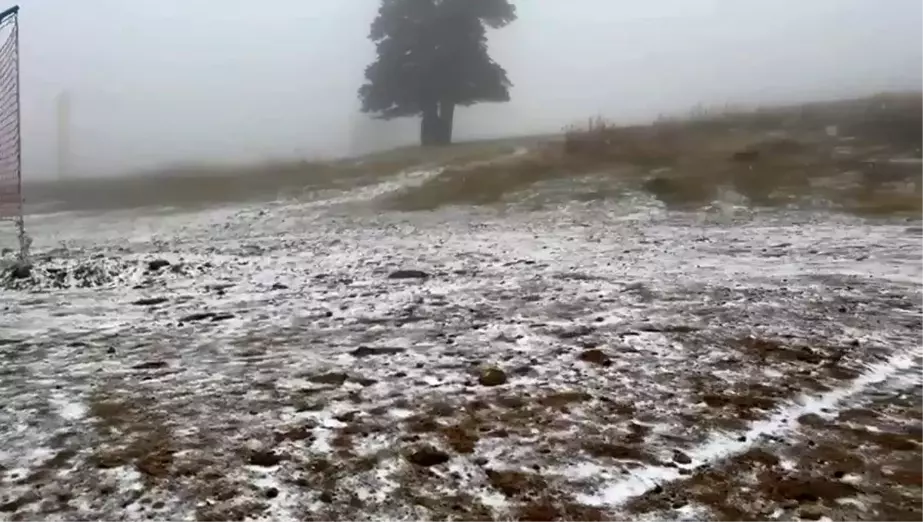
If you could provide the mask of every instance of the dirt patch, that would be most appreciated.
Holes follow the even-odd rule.
[[[733,459],[719,468],[698,471],[687,480],[655,489],[643,496],[630,502],[627,509],[633,513],[658,512],[678,508],[690,503],[705,506],[720,520],[753,520],[766,519],[780,507],[792,510],[820,504],[835,506],[839,499],[855,497],[861,492],[858,488],[833,476],[812,475],[809,468],[797,468],[803,471],[787,471],[780,466],[781,458],[763,448],[755,448]]]
[[[872,349],[865,347],[860,348],[857,343],[851,346],[810,345],[798,344],[794,345],[771,339],[747,337],[732,342],[732,346],[742,355],[761,364],[770,365],[785,365],[799,368],[789,377],[794,381],[809,385],[814,391],[825,391],[830,388],[822,383],[822,379],[829,379],[835,381],[846,381],[854,379],[861,373],[862,368],[851,361],[854,357]]]
[[[585,362],[605,367],[611,366],[612,362],[610,357],[604,352],[598,349],[589,349],[580,353],[578,359]]]
[[[430,433],[438,431],[443,426],[436,418],[426,415],[417,414],[410,417],[404,421],[405,430],[411,433]]]
[[[485,368],[479,373],[478,381],[482,386],[489,387],[499,386],[505,384],[507,381],[507,376],[500,368]]]
[[[244,500],[230,505],[210,505],[206,504],[196,509],[196,519],[205,522],[218,522],[230,520],[243,520],[256,518],[263,514],[267,511],[269,506],[263,502],[252,500]]]
[[[902,451],[919,452],[921,449],[921,438],[919,433],[903,433],[883,431],[874,431],[866,429],[856,428],[843,428],[841,431],[855,439],[859,440],[865,443],[877,445],[887,451]]]
[[[329,372],[308,377],[309,381],[319,384],[323,384],[335,386],[342,386],[347,380],[349,375],[339,372]]]
[[[477,431],[470,426],[460,425],[455,425],[444,428],[442,432],[447,444],[456,452],[462,454],[468,454],[473,453],[479,438]]]
[[[156,480],[166,478],[170,473],[178,447],[168,421],[155,403],[149,400],[120,396],[113,390],[101,390],[90,396],[88,403],[88,410],[98,441],[88,461],[99,469],[108,469],[131,465],[139,471],[146,480]]]
[[[540,405],[552,408],[561,408],[590,400],[592,396],[584,392],[570,391],[565,391],[563,392],[556,392],[548,394],[539,399],[539,403]]]
[[[770,518],[847,519],[918,520],[923,512],[923,475],[920,470],[920,461],[923,451],[920,441],[919,422],[914,405],[897,406],[894,401],[886,401],[889,406],[876,414],[862,404],[845,409],[846,415],[833,418],[810,414],[798,418],[798,429],[791,439],[768,438],[746,452],[711,467],[700,468],[684,479],[658,487],[627,503],[626,510],[633,515],[667,513],[689,504],[706,509],[710,518],[722,520],[757,520]],[[907,389],[888,393],[898,397],[907,395]],[[883,392],[875,390],[876,401],[881,401]],[[853,424],[858,421],[865,423],[860,428]]]
[[[767,418],[770,414],[805,393],[825,393],[858,376],[868,356],[866,348],[797,343],[767,338],[746,337],[729,340],[729,344],[733,351],[714,364],[723,373],[728,371],[748,377],[729,381],[725,378],[699,374],[687,376],[693,394],[700,403],[687,406],[679,416],[688,433],[692,435],[704,433],[706,428],[724,430],[740,430],[746,428],[747,423]],[[824,422],[819,418],[806,417],[803,422]]]
[[[496,489],[508,497],[513,498],[529,496],[535,496],[545,491],[549,487],[544,478],[537,474],[519,472],[515,471],[497,471],[489,469],[486,472],[489,483]]]
[[[702,397],[702,401],[712,408],[724,408],[729,407],[734,409],[741,415],[745,415],[748,419],[752,418],[750,411],[754,409],[769,410],[773,408],[776,403],[773,399],[758,395],[707,394]]]
[[[628,460],[655,464],[659,464],[659,461],[642,448],[638,446],[601,440],[590,440],[582,442],[581,446],[588,454],[594,457],[600,458],[620,460]]]
[[[545,498],[521,504],[515,510],[514,519],[519,521],[542,522],[548,522],[562,520],[599,521],[612,520],[611,516],[602,509],[577,503],[576,502],[551,498]]]
[[[822,502],[834,502],[842,498],[855,496],[859,491],[855,486],[844,482],[822,477],[800,477],[784,478],[780,476],[772,480],[762,480],[761,484],[770,499],[779,502],[794,501],[800,504]]]
[[[272,467],[277,465],[285,459],[283,455],[271,450],[254,450],[249,452],[247,462],[251,465],[263,467]]]
[[[413,464],[423,467],[429,467],[447,463],[451,458],[448,454],[443,451],[437,449],[430,446],[421,446],[407,452],[404,457]]]

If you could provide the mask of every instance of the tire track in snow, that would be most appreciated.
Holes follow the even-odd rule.
[[[629,501],[647,493],[666,482],[684,481],[695,475],[681,475],[681,469],[695,469],[705,465],[713,465],[725,460],[745,453],[760,443],[763,437],[779,437],[798,430],[798,417],[807,414],[815,414],[824,417],[836,417],[839,404],[849,398],[868,390],[871,386],[896,377],[916,380],[919,385],[920,375],[912,370],[923,354],[923,349],[915,347],[900,351],[882,362],[867,365],[866,371],[848,385],[823,394],[803,396],[784,408],[779,409],[767,419],[753,422],[745,433],[717,433],[707,442],[685,453],[692,459],[690,463],[682,468],[652,465],[633,472],[629,477],[611,481],[594,494],[577,495],[578,502],[600,507],[619,508]]]
[[[340,196],[325,198],[309,203],[308,206],[319,207],[327,207],[346,204],[368,202],[405,190],[419,187],[442,174],[449,166],[443,165],[404,170],[390,179],[367,186],[351,190]],[[470,168],[481,167],[514,159],[528,153],[529,149],[520,147],[510,153],[484,160],[470,162],[461,166],[461,168]]]

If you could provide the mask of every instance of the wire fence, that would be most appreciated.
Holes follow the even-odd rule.
[[[29,240],[25,232],[22,186],[20,113],[19,42],[18,5],[0,13],[0,71],[0,221],[13,221],[17,229],[20,251],[20,260],[25,261],[28,256]]]

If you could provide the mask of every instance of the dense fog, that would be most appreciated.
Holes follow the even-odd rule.
[[[358,112],[357,90],[375,50],[367,37],[379,0],[269,0],[262,2],[195,0],[161,0],[154,2],[46,0],[24,4],[20,13],[24,170],[28,180],[56,176],[61,114],[66,113],[68,176],[114,175],[183,162],[229,163],[291,158],[329,158],[415,142],[418,121],[373,122]],[[663,114],[681,114],[696,106],[749,105],[844,97],[885,90],[918,89],[921,82],[921,3],[917,0],[748,0],[661,0],[649,2],[615,2],[611,0],[518,0],[518,21],[491,35],[491,55],[507,70],[514,85],[511,102],[460,109],[456,119],[456,139],[555,132],[565,125],[600,114],[619,122],[645,121]],[[61,95],[67,98],[70,109],[60,110]]]

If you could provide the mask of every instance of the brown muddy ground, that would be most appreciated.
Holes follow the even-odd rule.
[[[399,178],[344,197],[185,213],[58,214],[33,219],[37,262],[28,277],[3,279],[0,399],[0,519],[384,519],[533,520],[638,518],[715,519],[919,519],[921,236],[911,223],[792,212],[715,211],[670,212],[642,198],[628,207],[594,202],[543,211],[453,209],[425,214],[383,213],[369,203],[414,180]]]

